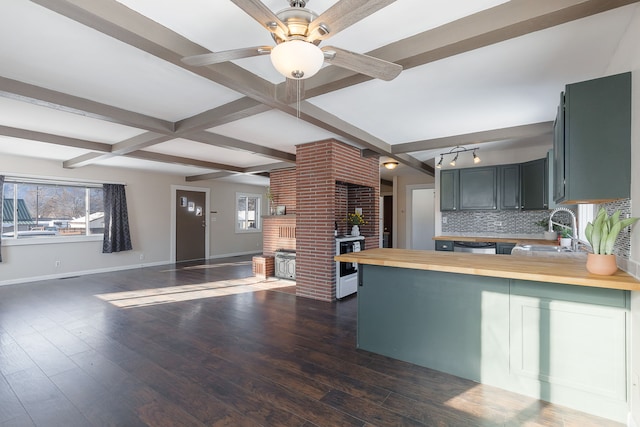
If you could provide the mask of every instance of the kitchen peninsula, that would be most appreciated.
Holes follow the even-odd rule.
[[[361,267],[358,292],[358,348],[370,351],[549,401],[622,422],[627,418],[630,382],[627,374],[631,290],[640,290],[640,282],[621,271],[612,276],[594,276],[585,271],[584,261],[573,258],[544,258],[394,249],[375,249],[338,256],[336,260],[359,263]]]

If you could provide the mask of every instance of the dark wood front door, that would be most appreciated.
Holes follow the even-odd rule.
[[[176,190],[176,262],[192,260],[205,259],[205,249],[206,215],[205,210],[206,194],[203,192],[196,191]]]

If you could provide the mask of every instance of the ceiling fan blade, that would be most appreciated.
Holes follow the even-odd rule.
[[[313,40],[323,40],[332,36],[381,9],[396,1],[397,0],[341,0],[333,5],[323,13],[310,24],[308,33]]]
[[[259,0],[230,0],[269,31],[276,34],[281,38],[287,40],[288,28],[270,9]]]
[[[377,58],[366,55],[353,52],[330,46],[322,48],[325,55],[325,61],[337,66],[376,78],[387,81],[392,80],[399,75],[403,68],[400,65]]]
[[[271,52],[272,48],[271,46],[255,46],[257,47],[242,48],[219,52],[190,56],[182,58],[182,62],[192,66],[199,66],[208,65],[239,59],[257,56],[267,54]]]

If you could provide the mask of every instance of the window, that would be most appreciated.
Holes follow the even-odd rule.
[[[257,232],[261,231],[261,195],[257,194],[236,193],[236,232]]]
[[[3,211],[2,234],[2,239],[52,238],[97,235],[101,235],[104,230],[103,190],[101,185],[95,184],[71,183],[60,183],[53,181],[12,178],[7,177],[4,184],[2,206]]]

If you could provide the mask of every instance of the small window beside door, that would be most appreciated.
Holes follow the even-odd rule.
[[[240,233],[249,232],[261,232],[261,213],[262,197],[258,194],[236,193],[236,232]]]

